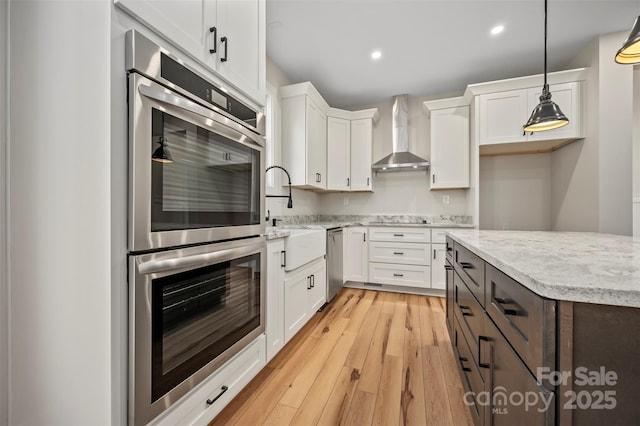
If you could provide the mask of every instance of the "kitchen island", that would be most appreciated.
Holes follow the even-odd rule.
[[[469,392],[466,397],[477,424],[623,424],[635,424],[640,416],[640,407],[637,401],[637,387],[640,382],[640,369],[636,361],[640,348],[640,243],[629,237],[588,233],[450,230],[447,237],[447,322],[465,386]]]

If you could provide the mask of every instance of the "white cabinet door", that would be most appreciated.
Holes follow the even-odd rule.
[[[350,120],[333,117],[327,117],[327,190],[335,190],[346,191],[350,189],[351,157],[351,124]]]
[[[217,27],[218,37],[216,70],[224,77],[260,103],[264,105],[265,87],[266,50],[265,37],[265,0],[217,0]]]
[[[308,293],[308,308],[309,320],[326,301],[326,262],[322,261],[315,266],[310,272],[311,282],[311,287]]]
[[[444,290],[446,287],[446,272],[444,266],[445,266],[446,252],[446,244],[431,244],[432,257],[431,278],[431,288],[435,289]]]
[[[361,227],[349,227],[347,230],[347,238],[344,267],[346,281],[368,282],[368,255],[367,228]]]
[[[267,266],[266,297],[266,324],[265,331],[267,343],[267,361],[274,357],[284,345],[284,275],[283,259],[284,253],[284,240],[276,240],[268,243],[267,250]]]
[[[581,82],[573,82],[553,85],[550,85],[551,99],[559,106],[561,110],[569,120],[569,124],[560,128],[552,130],[531,133],[527,135],[529,141],[535,141],[559,139],[566,139],[584,137],[582,129],[581,98]],[[528,99],[529,115],[539,102],[539,98],[542,91],[541,87],[536,88],[532,88],[528,90]]]
[[[373,132],[373,124],[372,119],[351,120],[351,191],[373,191],[371,175]]]
[[[284,288],[285,292],[284,303],[285,343],[289,341],[304,325],[309,320],[308,307],[308,294],[311,287],[310,285],[311,279],[305,268],[303,270],[290,276],[284,280]]]
[[[213,37],[208,28],[216,25],[215,7],[210,7],[211,0],[114,0],[115,4],[121,7],[156,31],[161,36],[187,51],[195,58],[201,60],[205,57],[205,39]]]
[[[326,116],[315,102],[307,97],[307,154],[307,184],[319,189],[326,189],[326,177],[327,141],[327,137]]]
[[[531,112],[528,107],[528,93],[527,89],[514,90],[480,95],[480,136],[479,145],[521,142],[527,140],[522,127],[526,122]]]
[[[469,188],[469,106],[465,106],[431,111],[431,170],[432,176],[431,189]]]

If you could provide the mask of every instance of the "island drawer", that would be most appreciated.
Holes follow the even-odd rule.
[[[455,319],[453,342],[454,352],[461,370],[461,377],[466,391],[469,392],[465,403],[470,403],[470,409],[475,425],[479,425],[483,424],[485,406],[477,401],[478,396],[484,391],[484,384],[477,365],[474,361],[471,355],[472,350],[469,346],[462,331],[462,327],[457,319]]]
[[[458,243],[454,243],[454,266],[469,289],[479,302],[481,306],[485,307],[485,262],[479,257]]]
[[[555,369],[555,325],[556,302],[541,297],[526,288],[490,264],[486,264],[486,273],[487,292],[486,303],[486,310],[490,317],[531,371],[535,374],[538,367],[546,366]]]
[[[446,237],[445,240],[446,255],[446,259],[452,264],[454,263],[453,254],[453,250],[454,244],[453,240],[449,237]]]
[[[430,247],[428,244],[406,243],[384,242],[370,242],[369,247],[369,262],[375,262],[401,264],[420,265],[430,265]]]
[[[431,229],[427,228],[413,227],[369,227],[369,241],[396,242],[430,243],[431,239]]]
[[[484,334],[484,318],[486,315],[483,309],[467,287],[462,281],[458,273],[454,271],[453,276],[453,288],[454,310],[460,324],[462,333],[463,333],[471,349],[471,352],[475,361],[479,362],[478,356],[479,350],[479,337]]]

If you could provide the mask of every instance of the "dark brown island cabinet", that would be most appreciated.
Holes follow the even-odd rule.
[[[464,398],[477,425],[640,425],[640,309],[636,308],[552,300],[537,295],[452,239],[446,238],[446,322],[465,388]]]

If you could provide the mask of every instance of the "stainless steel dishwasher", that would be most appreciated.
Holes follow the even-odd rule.
[[[338,228],[328,230],[327,239],[327,249],[326,253],[327,257],[327,278],[328,276],[326,302],[329,303],[343,286],[343,232],[342,228]]]

